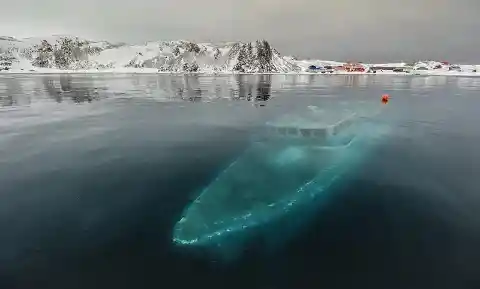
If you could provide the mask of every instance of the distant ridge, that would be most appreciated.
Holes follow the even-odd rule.
[[[0,36],[0,72],[40,72],[44,73],[53,72],[136,72],[159,73],[205,73],[209,74],[244,73],[310,73],[327,72],[322,67],[339,67],[345,64],[344,62],[321,60],[300,60],[290,56],[282,56],[267,40],[259,40],[251,42],[237,42],[197,43],[186,40],[168,41],[152,41],[141,44],[129,44],[121,42],[95,41],[68,35],[59,34],[46,37],[17,38],[8,36]],[[418,67],[422,74],[459,75],[479,76],[477,66],[468,65],[458,66],[451,72],[450,66],[434,61],[420,61],[408,65],[404,63],[375,64],[361,64],[364,68],[362,73],[392,73],[393,67],[407,67],[414,70]],[[330,73],[343,74],[351,72],[340,69],[330,69]],[[376,66],[383,68],[375,71],[371,68]],[[443,69],[438,69],[438,64]]]
[[[0,59],[5,67],[19,68],[19,62],[23,64],[23,69],[34,70],[38,68],[67,70],[90,69],[145,68],[156,69],[160,72],[190,73],[195,72],[203,72],[276,73],[297,72],[302,70],[295,62],[283,57],[265,40],[244,43],[240,42],[233,42],[216,44],[204,43],[196,43],[184,40],[148,42],[143,45],[131,45],[124,43],[113,43],[105,41],[92,41],[66,35],[55,35],[45,38],[34,37],[21,39],[16,39],[12,37],[0,37]]]

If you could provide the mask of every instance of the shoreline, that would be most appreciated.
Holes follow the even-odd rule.
[[[120,69],[118,70],[48,70],[32,71],[18,70],[0,71],[0,76],[9,75],[31,75],[54,74],[76,74],[91,75],[108,74],[112,75],[133,74],[143,74],[172,75],[178,76],[183,75],[212,76],[222,76],[245,75],[315,75],[322,76],[345,75],[386,75],[393,76],[391,75],[404,76],[439,76],[462,77],[480,77],[480,72],[475,73],[469,72],[447,72],[427,71],[423,71],[416,73],[394,72],[389,71],[372,73],[373,72],[339,72],[327,73],[305,72],[280,72],[258,73],[219,72],[215,73],[211,72],[198,72],[194,73],[176,72],[159,72],[154,69]]]

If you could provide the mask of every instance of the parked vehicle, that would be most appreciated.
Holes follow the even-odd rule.
[[[460,72],[462,71],[461,67],[457,65],[453,65],[449,66],[449,71],[453,71]]]
[[[307,70],[307,72],[311,72],[318,73],[318,72],[325,73],[325,71],[326,71],[324,67],[320,66],[312,65],[310,65]]]

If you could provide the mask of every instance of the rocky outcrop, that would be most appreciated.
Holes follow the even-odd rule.
[[[44,40],[38,45],[33,46],[25,55],[29,55],[32,59],[32,65],[38,67],[46,68],[69,69],[76,69],[89,68],[91,65],[88,60],[89,56],[94,55],[98,55],[102,50],[101,48],[89,46],[89,42],[75,38],[65,38],[58,39],[53,45],[46,40]]]
[[[238,72],[259,73],[277,72],[281,72],[282,68],[276,66],[273,61],[275,57],[279,58],[278,52],[273,50],[270,45],[267,41],[263,40],[264,41],[257,41],[253,44],[254,43],[238,43],[232,50],[233,54],[231,56],[236,58],[237,62],[233,69]]]
[[[0,51],[0,71],[3,71],[10,70],[13,63],[17,61],[16,57],[13,55],[12,51]]]
[[[233,70],[237,72],[248,73],[268,73],[291,72],[297,72],[301,69],[294,62],[282,57],[266,40],[258,41],[252,43],[238,43],[232,48],[231,57],[237,60]]]

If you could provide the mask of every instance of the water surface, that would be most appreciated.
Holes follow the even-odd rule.
[[[479,95],[480,78],[381,76],[226,76],[219,77],[136,75],[37,75],[0,76],[0,285],[4,288],[403,288],[475,288],[474,284],[480,284],[480,215],[479,211],[480,133]],[[274,256],[264,257],[256,244],[249,244],[242,259],[228,266],[211,259],[197,259],[180,253],[171,247],[172,228],[184,208],[216,175],[248,146],[255,131],[267,121],[307,106],[323,106],[355,100],[376,102],[384,92],[392,95],[386,111],[376,121],[390,124],[394,132],[375,151],[353,178],[336,191],[328,206],[318,212],[312,225]]]

